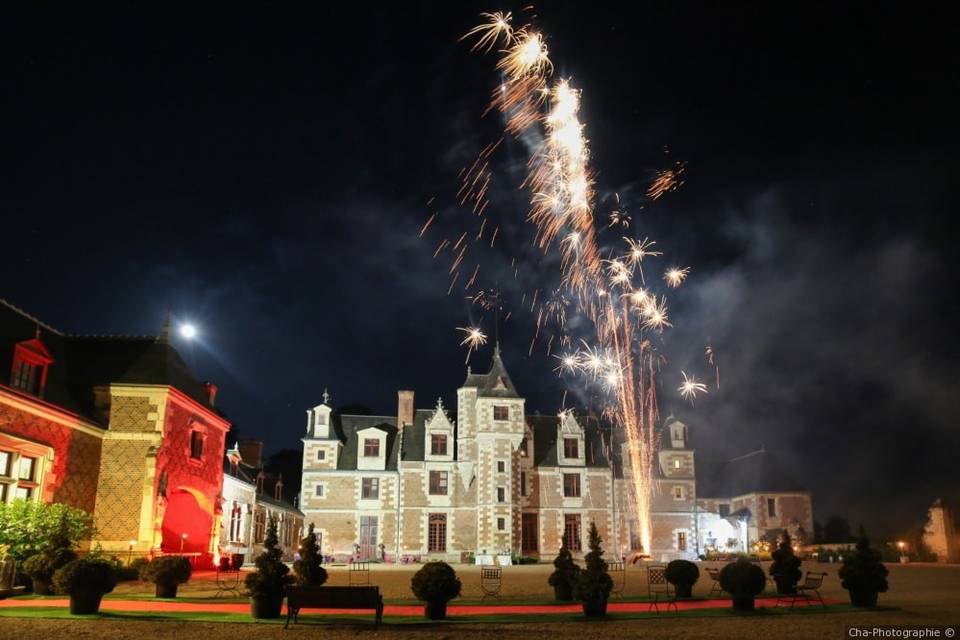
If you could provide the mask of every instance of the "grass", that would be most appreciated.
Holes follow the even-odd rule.
[[[57,619],[158,620],[259,624],[282,624],[285,619],[257,620],[245,614],[202,612],[141,612],[107,611],[87,616],[74,616],[65,608],[38,607],[0,608],[0,618]],[[830,605],[825,609],[820,607],[784,608],[762,608],[750,613],[737,613],[728,608],[704,609],[665,613],[646,612],[610,613],[604,619],[613,621],[625,620],[675,618],[728,618],[794,616],[802,616],[869,611],[855,608],[850,605]],[[585,617],[578,613],[523,615],[518,614],[500,615],[453,616],[445,620],[446,624],[483,623],[529,623],[534,618],[539,622],[569,622],[586,621]],[[337,624],[373,624],[373,614],[330,615],[318,615],[306,614],[299,617],[300,624],[324,625]],[[384,626],[427,624],[424,616],[384,616]],[[871,611],[894,610],[891,608],[879,608]]]

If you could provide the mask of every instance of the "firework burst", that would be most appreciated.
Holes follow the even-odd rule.
[[[697,393],[708,393],[706,385],[700,382],[694,376],[688,376],[685,372],[681,371],[683,380],[678,390],[682,396],[693,404],[696,397]]]
[[[688,276],[691,269],[688,267],[684,268],[672,267],[665,272],[663,277],[668,286],[672,288],[676,288],[680,286]]]

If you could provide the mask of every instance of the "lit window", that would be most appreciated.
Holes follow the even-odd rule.
[[[324,461],[326,456],[325,457],[326,451],[321,449],[317,451],[317,455],[316,457],[317,461]]]
[[[493,406],[493,419],[496,421],[505,421],[509,419],[509,406]]]
[[[563,442],[564,450],[564,457],[570,459],[575,459],[579,457],[578,439],[574,438],[564,438]]]
[[[202,458],[203,446],[203,435],[198,431],[195,430],[191,432],[190,453],[191,458],[198,460]]]
[[[500,532],[505,530],[505,518],[501,517],[497,517],[497,528]]]
[[[564,497],[581,497],[580,474],[563,474],[563,485]]]
[[[315,496],[320,498],[324,497],[325,493],[325,489],[323,484],[319,484],[315,486]]]
[[[33,487],[20,487],[18,486],[14,493],[14,499],[30,500],[33,492]]]
[[[681,462],[679,458],[678,458],[674,460],[674,468],[676,469],[680,469],[681,467]]]
[[[12,458],[11,453],[4,451],[0,451],[0,476],[10,477],[10,466]]]
[[[684,551],[687,549],[686,538],[686,533],[682,531],[677,532],[677,549],[680,551]]]
[[[19,470],[18,477],[20,480],[33,481],[36,466],[36,462],[35,458],[21,456],[19,462]]]
[[[447,455],[447,436],[443,434],[431,434],[431,455]]]
[[[429,491],[430,495],[447,495],[448,491],[448,473],[445,471],[429,471]]]
[[[379,478],[363,478],[362,480],[361,495],[362,499],[379,499]]]
[[[497,501],[502,503],[506,501],[505,498],[505,488],[503,487],[498,487],[497,490]]]
[[[27,392],[33,394],[37,393],[36,384],[37,386],[37,366],[23,360],[19,360],[14,364],[10,386]]]
[[[364,457],[379,457],[380,453],[380,443],[379,439],[368,439],[364,439],[363,453]]]
[[[48,366],[54,361],[39,338],[39,328],[37,336],[33,339],[18,343],[15,347],[10,379],[10,386],[25,392],[42,397],[46,380]]]
[[[497,461],[497,469],[498,473],[504,473],[505,471],[505,461],[499,460],[501,461]]]

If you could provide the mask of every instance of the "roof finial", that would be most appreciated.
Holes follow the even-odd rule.
[[[500,355],[500,351],[499,340],[496,340],[495,345],[494,355],[495,357],[499,357]]]
[[[472,368],[469,364],[467,367],[467,374],[468,376],[472,374]]]
[[[171,316],[169,309],[166,313],[164,321],[159,335],[156,340],[157,343],[164,344],[169,344],[170,340]]]
[[[331,398],[330,393],[329,395],[328,391],[326,387],[324,388],[323,397],[323,402],[325,405],[329,405],[329,402]]]

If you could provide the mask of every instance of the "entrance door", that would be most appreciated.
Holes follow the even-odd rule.
[[[521,549],[523,553],[536,553],[538,550],[538,516],[534,513],[523,513],[521,523]]]
[[[378,521],[377,516],[361,516],[360,521],[360,560],[376,559],[377,555]]]

